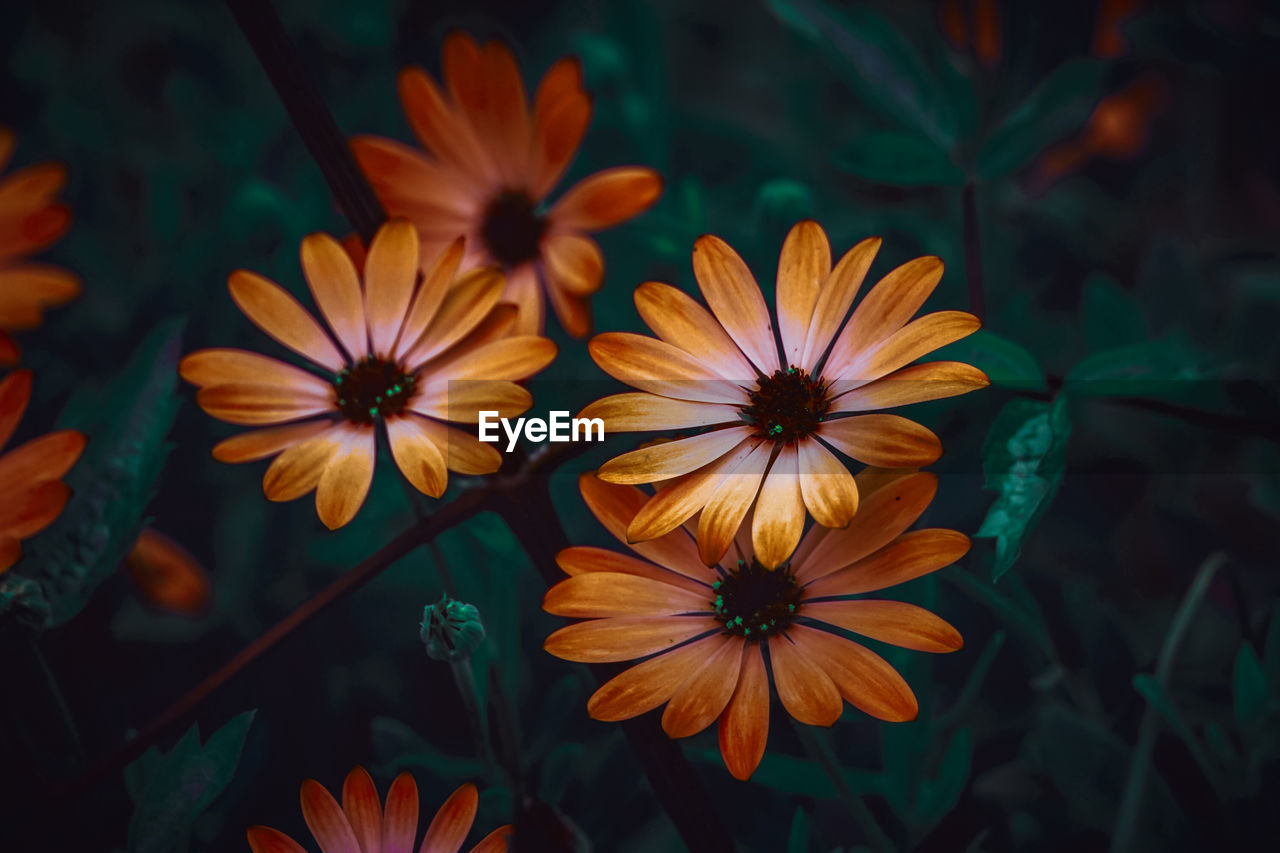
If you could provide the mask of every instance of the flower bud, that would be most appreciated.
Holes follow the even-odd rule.
[[[428,656],[436,660],[455,662],[468,659],[484,640],[485,632],[478,609],[473,605],[452,599],[447,595],[443,595],[440,601],[425,608],[420,634]]]

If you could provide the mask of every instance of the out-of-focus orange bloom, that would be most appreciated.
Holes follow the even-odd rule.
[[[44,309],[63,304],[79,294],[79,279],[67,270],[49,265],[27,262],[30,256],[46,248],[64,235],[71,222],[70,209],[55,200],[66,181],[66,170],[59,164],[45,163],[23,168],[0,180],[0,364],[12,364],[18,360],[19,351],[9,332],[30,330],[40,324]],[[13,132],[0,127],[0,171],[9,163],[15,145]]]
[[[1002,53],[1002,32],[1000,22],[999,5],[997,0],[973,0],[972,9],[973,53],[986,68],[993,68],[999,63]],[[944,35],[955,50],[962,51],[969,47],[969,20],[961,0],[942,0],[939,6],[939,22]]]
[[[1076,138],[1053,147],[1042,156],[1037,170],[1039,182],[1046,185],[1084,166],[1092,157],[1099,156],[1114,160],[1126,160],[1138,156],[1148,145],[1151,123],[1164,105],[1168,89],[1163,79],[1155,73],[1147,73],[1118,92],[1102,99],[1095,108],[1083,132]]]
[[[962,50],[968,45],[968,37],[965,13],[959,0],[942,0],[939,6],[939,23],[943,33],[953,48],[957,50]]]
[[[171,538],[153,528],[147,528],[142,531],[125,561],[125,566],[142,599],[149,604],[167,612],[188,617],[196,617],[204,612],[210,600],[211,584],[207,572],[193,555]]]
[[[1092,45],[1092,53],[1099,58],[1116,58],[1122,55],[1127,47],[1127,41],[1122,32],[1121,27],[1141,5],[1141,0],[1101,0]]]

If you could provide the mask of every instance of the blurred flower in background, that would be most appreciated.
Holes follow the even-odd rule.
[[[125,560],[125,568],[140,597],[147,605],[165,612],[189,618],[198,618],[206,614],[212,593],[211,581],[206,570],[194,556],[178,542],[151,526],[142,531]]]

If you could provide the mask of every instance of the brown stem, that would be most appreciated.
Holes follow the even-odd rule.
[[[964,257],[970,304],[970,312],[980,319],[985,318],[985,308],[981,245],[975,185],[971,182],[965,185],[962,192]]]

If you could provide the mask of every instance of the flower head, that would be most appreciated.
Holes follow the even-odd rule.
[[[445,593],[439,602],[424,608],[424,618],[420,628],[420,637],[430,658],[437,660],[453,662],[467,660],[484,641],[485,631],[478,608],[474,605],[452,599]]]
[[[466,33],[452,33],[443,46],[443,86],[418,67],[404,70],[399,77],[399,93],[408,121],[426,152],[377,136],[358,137],[352,144],[356,156],[387,211],[411,219],[421,234],[425,258],[459,234],[466,234],[469,253],[463,269],[476,265],[498,265],[508,272],[506,298],[519,305],[518,330],[525,335],[543,332],[546,298],[566,331],[577,338],[590,331],[589,297],[601,286],[604,268],[603,253],[589,234],[615,225],[644,211],[658,198],[663,184],[655,171],[640,167],[616,167],[586,177],[547,208],[546,200],[573,158],[591,116],[591,103],[582,86],[581,68],[576,59],[561,59],[547,71],[529,105],[520,71],[508,47],[496,41],[480,45]]]
[[[22,556],[21,542],[47,527],[61,513],[72,491],[61,479],[78,459],[85,445],[85,436],[76,430],[59,430],[29,441],[0,455],[0,559],[0,574],[12,567]],[[18,370],[0,380],[0,451],[8,443],[25,411],[31,391],[32,375],[29,370]]]
[[[625,720],[664,705],[661,725],[672,738],[693,735],[718,720],[720,748],[727,767],[739,779],[749,778],[761,760],[767,739],[771,681],[785,709],[799,722],[830,727],[842,713],[844,701],[882,721],[914,720],[919,707],[910,688],[893,667],[872,650],[840,633],[845,632],[918,651],[949,652],[962,648],[962,637],[951,625],[925,609],[904,602],[856,597],[909,581],[955,562],[969,550],[969,539],[955,530],[933,529],[905,532],[932,500],[938,480],[928,472],[867,470],[858,476],[864,491],[863,505],[848,527],[837,531],[814,525],[795,553],[775,569],[762,566],[745,535],[738,538],[730,558],[708,569],[700,559],[694,539],[683,527],[649,541],[628,544],[640,558],[592,547],[570,547],[556,557],[570,577],[548,590],[543,607],[552,614],[586,619],[558,630],[544,644],[550,653],[573,662],[615,662],[646,658],[601,686],[587,703],[590,715],[604,721]],[[620,541],[627,542],[627,526],[647,501],[639,487],[607,484],[587,474],[580,479],[581,493],[594,514]]]
[[[29,262],[28,257],[46,248],[63,236],[70,224],[71,214],[67,206],[55,201],[66,180],[66,170],[58,164],[46,163],[23,168],[0,180],[0,365],[17,362],[18,349],[8,332],[28,330],[40,324],[44,309],[60,305],[79,295],[79,279],[67,270],[49,265]],[[0,127],[0,171],[9,163],[16,141],[11,131]]]
[[[845,320],[881,242],[877,237],[859,242],[833,268],[826,234],[815,222],[804,221],[792,228],[781,251],[776,292],[778,334],[759,287],[741,258],[721,239],[706,235],[695,243],[692,267],[710,311],[682,291],[656,281],[640,285],[634,296],[638,310],[658,339],[627,333],[600,333],[589,344],[591,356],[606,373],[640,390],[596,400],[581,416],[603,418],[606,431],[705,429],[701,434],[625,453],[600,467],[601,480],[631,484],[671,480],[632,518],[626,534],[634,542],[666,534],[699,512],[698,549],[705,564],[718,562],[753,505],[753,555],[766,567],[776,567],[797,547],[807,512],[824,527],[845,527],[859,504],[856,481],[832,449],[869,465],[892,468],[916,467],[936,461],[942,450],[936,435],[904,417],[866,412],[964,393],[989,384],[984,373],[966,364],[946,361],[907,366],[918,358],[979,328],[978,318],[961,311],[943,311],[911,319],[940,281],[943,265],[937,257],[920,257],[893,270],[874,286]]]
[[[303,783],[300,797],[304,818],[314,838],[325,853],[412,853],[418,826],[419,798],[416,782],[408,772],[400,773],[387,791],[385,807],[380,803],[376,787],[365,768],[357,766],[348,775],[343,785],[341,805],[319,782],[308,780]],[[475,785],[465,784],[453,793],[435,815],[417,853],[458,853],[471,829],[478,806],[478,795]],[[283,832],[264,826],[253,826],[246,833],[252,853],[306,853],[306,849]],[[504,826],[492,832],[471,849],[469,853],[505,853],[511,826]]]
[[[236,463],[276,456],[264,478],[264,492],[271,501],[293,500],[315,489],[318,515],[331,530],[348,523],[362,505],[372,480],[378,427],[384,427],[396,465],[417,489],[436,498],[445,491],[448,470],[466,474],[492,473],[502,462],[498,450],[444,421],[475,423],[480,410],[498,411],[503,418],[521,413],[532,404],[528,391],[515,383],[543,369],[556,356],[553,342],[534,335],[508,336],[515,319],[515,307],[499,303],[504,284],[500,271],[483,267],[454,280],[464,251],[461,239],[449,245],[419,278],[419,248],[416,230],[402,219],[383,225],[371,243],[362,279],[348,254],[327,234],[314,234],[302,240],[301,257],[304,276],[334,338],[282,287],[252,272],[236,271],[228,280],[233,300],[259,328],[324,371],[324,376],[259,354],[235,349],[205,349],[186,356],[179,365],[182,377],[201,387],[196,400],[206,412],[229,423],[271,426],[229,438],[213,448],[215,459]]]

